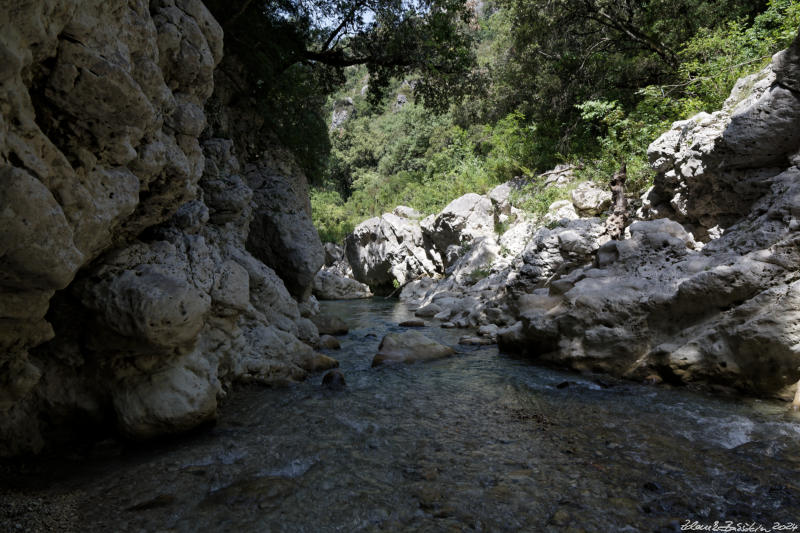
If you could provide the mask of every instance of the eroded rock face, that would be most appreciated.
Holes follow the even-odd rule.
[[[302,379],[315,356],[310,346],[318,341],[317,329],[301,312],[287,285],[300,297],[308,293],[315,270],[316,232],[294,234],[297,250],[308,237],[308,254],[291,256],[291,246],[282,249],[294,269],[287,281],[245,249],[251,221],[267,204],[262,198],[282,195],[288,187],[266,186],[254,191],[243,177],[230,140],[199,137],[207,125],[204,107],[214,88],[214,70],[222,55],[222,31],[200,0],[99,1],[29,2],[0,10],[0,173],[5,183],[0,196],[0,349],[0,455],[37,451],[64,421],[85,420],[97,428],[114,418],[123,433],[139,439],[188,429],[216,417],[217,402],[232,381],[253,380],[277,384]],[[289,176],[286,181],[298,184],[295,206],[307,202],[301,179]],[[271,222],[297,228],[297,218],[279,215]]]
[[[445,269],[455,262],[459,254],[453,250],[470,243],[477,238],[493,235],[495,222],[493,202],[488,197],[470,193],[458,198],[449,204],[437,215],[424,220],[422,224],[422,230],[434,249],[442,258],[443,265]]]
[[[149,237],[115,249],[82,273],[65,292],[64,305],[51,309],[49,315],[56,327],[56,338],[33,351],[36,366],[42,368],[47,384],[34,390],[25,400],[13,406],[11,412],[35,409],[37,401],[54,402],[53,389],[66,388],[73,391],[68,397],[55,396],[64,412],[102,419],[104,398],[109,397],[120,430],[129,437],[142,438],[183,431],[216,417],[217,399],[224,395],[224,387],[235,381],[256,381],[278,385],[305,378],[308,368],[316,369],[317,359],[310,345],[319,342],[315,325],[301,315],[297,304],[277,274],[245,250],[253,192],[243,183],[230,140],[212,139],[205,142],[206,170],[200,182],[203,201],[195,200],[183,205],[168,222],[148,230]],[[12,434],[24,428],[2,428]],[[69,319],[78,312],[81,320]],[[64,361],[67,353],[74,360]]]
[[[388,213],[378,217],[372,218],[358,225],[345,241],[345,253],[355,279],[371,287],[390,291],[394,281],[402,285],[421,277],[434,275],[441,269],[439,256],[430,254],[430,248],[425,244],[419,222]]]
[[[751,212],[753,203],[769,191],[770,180],[788,166],[800,143],[797,125],[800,121],[800,94],[782,85],[777,79],[791,69],[791,60],[784,60],[788,53],[781,53],[771,67],[738,81],[722,110],[711,114],[701,113],[685,121],[675,123],[670,131],[664,134],[649,147],[648,153],[652,166],[657,172],[654,187],[646,200],[651,218],[669,217],[686,225],[698,239],[705,240],[718,237],[724,229]]]
[[[315,275],[323,264],[324,254],[320,240],[311,220],[311,209],[306,179],[287,152],[276,147],[263,152],[257,162],[245,167],[246,184],[254,191],[255,210],[246,247],[256,257],[267,264],[272,265],[284,281],[291,294],[301,301],[307,299],[310,294]]]
[[[171,216],[182,204],[196,195],[204,161],[198,139],[205,124],[203,104],[213,90],[213,71],[222,54],[222,31],[199,0],[161,0],[153,2],[102,1],[49,3],[29,2],[1,10],[3,66],[0,70],[0,173],[7,184],[0,195],[0,211],[5,230],[0,238],[2,252],[1,313],[3,320],[0,388],[11,403],[24,397],[37,383],[27,351],[53,336],[53,330],[44,317],[54,291],[65,288],[82,268],[108,248]]]
[[[369,298],[373,296],[369,286],[359,282],[354,279],[338,274],[334,268],[322,268],[316,275],[314,279],[313,290],[314,295],[320,300],[333,300],[356,299]]]
[[[629,238],[605,243],[591,252],[594,261],[556,274],[548,285],[522,291],[517,298],[519,322],[498,332],[499,343],[508,349],[523,350],[540,359],[582,370],[598,370],[636,379],[657,376],[665,381],[726,387],[753,394],[792,397],[790,387],[800,378],[796,301],[796,273],[799,263],[800,172],[793,157],[800,147],[798,94],[791,81],[797,66],[791,51],[778,55],[772,67],[739,82],[722,111],[680,122],[650,146],[650,158],[658,174],[645,210],[652,216],[667,215],[672,218],[633,222],[628,229]]]

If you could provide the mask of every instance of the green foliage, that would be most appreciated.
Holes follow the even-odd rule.
[[[689,116],[700,111],[712,111],[720,108],[737,79],[758,70],[767,64],[774,53],[788,45],[797,33],[797,29],[800,24],[800,3],[795,0],[771,0],[766,11],[756,17],[751,25],[741,20],[735,20],[714,28],[704,28],[679,51],[680,62],[678,83],[664,87],[664,97],[674,99],[682,116]]]
[[[469,278],[468,280],[470,284],[475,284],[479,281],[488,277],[491,273],[491,265],[481,267],[477,268],[469,273]]]
[[[390,211],[397,205],[408,205],[425,214],[438,212],[454,199],[470,192],[484,194],[496,185],[521,174],[533,174],[532,165],[539,161],[536,128],[529,125],[521,113],[511,113],[493,125],[476,125],[466,129],[456,124],[452,112],[434,115],[411,100],[399,111],[387,103],[382,114],[366,112],[347,121],[342,128],[332,133],[332,150],[324,186],[319,190],[340,192],[340,196],[318,194],[312,204],[315,220],[325,236],[341,238],[332,228],[345,228],[364,219]],[[349,224],[333,225],[324,219],[332,213],[347,220]],[[350,93],[357,109],[362,96]]]
[[[310,196],[314,222],[322,242],[341,242],[346,235],[352,232],[357,222],[347,213],[340,195],[335,191],[316,188],[312,188]]]
[[[369,74],[370,101],[379,102],[392,79],[412,74],[418,77],[417,94],[427,107],[442,109],[468,92],[473,93],[479,84],[471,70],[475,62],[469,25],[474,13],[464,0],[423,0],[412,2],[398,2],[393,0],[203,0],[224,29],[226,56],[235,57],[233,64],[229,59],[220,70],[237,82],[239,93],[232,97],[252,101],[269,134],[274,133],[294,154],[301,166],[313,181],[321,180],[330,148],[325,122],[327,97],[345,82],[344,68],[361,64]]]
[[[512,191],[511,198],[511,203],[516,207],[533,215],[538,218],[542,217],[548,212],[549,208],[554,202],[568,199],[570,193],[574,186],[546,186],[542,183],[538,181],[534,181],[518,190]]]
[[[553,202],[568,198],[571,187],[546,187],[535,177],[537,170],[548,170],[561,161],[573,163],[579,180],[589,179],[605,184],[624,161],[628,171],[627,191],[638,194],[651,186],[653,175],[646,156],[647,147],[676,120],[688,118],[697,112],[718,110],[738,78],[762,68],[772,54],[789,44],[800,25],[800,0],[720,0],[714,3],[697,0],[653,0],[649,2],[610,2],[603,0],[502,0],[486,3],[483,16],[471,24],[478,68],[472,72],[484,80],[460,105],[434,114],[417,102],[428,97],[421,85],[398,76],[385,81],[382,101],[360,95],[368,71],[363,66],[348,73],[346,90],[335,95],[353,97],[356,115],[331,135],[332,149],[321,193],[313,198],[314,216],[322,234],[338,241],[352,225],[403,204],[427,214],[438,212],[450,201],[468,192],[485,193],[495,185],[520,175],[529,177],[529,185],[511,195],[513,205],[541,217]],[[402,92],[410,101],[401,110],[394,109],[394,97]]]
[[[510,109],[519,109],[541,126],[546,123],[559,137],[562,151],[571,150],[588,140],[580,136],[585,130],[573,128],[580,121],[573,104],[593,100],[618,101],[625,111],[631,109],[637,100],[636,89],[649,85],[669,83],[676,78],[679,61],[678,50],[703,27],[714,28],[729,21],[754,16],[766,4],[766,0],[652,0],[645,2],[594,0],[502,0],[502,4],[510,13],[509,45],[497,74],[506,89],[501,105]]]
[[[653,172],[648,163],[646,151],[649,144],[664,130],[669,127],[669,121],[665,120],[663,111],[650,105],[659,101],[646,99],[632,112],[626,114],[616,101],[612,102],[597,100],[588,101],[578,106],[583,120],[592,128],[602,133],[597,137],[598,147],[597,158],[579,168],[577,174],[580,179],[589,179],[605,184],[622,164],[626,162],[628,179],[626,187],[629,192],[641,193],[652,184]]]
[[[795,0],[772,0],[765,11],[754,18],[750,26],[742,19],[730,21],[714,28],[699,28],[696,34],[677,51],[676,56],[679,60],[676,83],[658,86],[651,85],[635,91],[638,100],[634,107],[627,110],[617,101],[589,100],[577,105],[586,134],[596,134],[596,148],[583,154],[593,160],[578,172],[579,177],[604,182],[626,161],[628,172],[627,191],[641,193],[651,185],[653,174],[646,157],[647,146],[675,120],[688,118],[700,111],[713,111],[720,108],[738,79],[762,68],[776,51],[787,46],[795,35],[800,24],[800,3]]]

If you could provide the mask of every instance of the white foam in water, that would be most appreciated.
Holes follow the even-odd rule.
[[[667,410],[679,415],[685,421],[676,421],[682,428],[674,432],[692,441],[707,442],[727,449],[731,449],[755,440],[754,435],[757,430],[757,424],[750,418],[735,414],[721,412],[718,416],[708,415],[714,411],[682,402],[678,402],[666,408]]]
[[[374,431],[379,429],[379,425],[373,422],[355,420],[347,417],[343,415],[335,415],[336,419],[343,424],[359,433],[363,433],[370,429]]]
[[[262,472],[262,476],[276,477],[295,478],[303,475],[314,465],[319,462],[319,455],[310,457],[293,459],[291,462],[278,468],[269,470]]]
[[[243,450],[234,448],[234,449],[225,450],[218,455],[218,459],[219,463],[226,465],[230,465],[247,456],[247,452]]]
[[[756,424],[751,420],[743,416],[713,417],[705,417],[695,413],[694,420],[695,426],[678,432],[682,436],[695,441],[700,440],[720,446],[728,450],[752,441],[752,435]]]

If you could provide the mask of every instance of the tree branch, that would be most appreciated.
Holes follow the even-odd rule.
[[[253,0],[245,0],[241,8],[229,19],[222,24],[223,28],[227,28],[236,22],[237,19],[241,17],[251,4]]]
[[[366,2],[363,1],[356,3],[353,7],[342,20],[335,30],[330,34],[328,38],[325,42],[322,47],[322,52],[328,51],[329,47],[334,39],[339,33],[346,25],[347,23],[351,21],[356,12],[364,6]]]

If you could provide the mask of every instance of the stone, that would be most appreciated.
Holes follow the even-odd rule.
[[[323,244],[324,259],[323,266],[328,267],[333,266],[336,262],[341,261],[344,257],[344,252],[341,246],[334,243],[327,242]]]
[[[511,214],[512,206],[512,193],[522,189],[529,181],[521,176],[497,186],[490,191],[487,195],[493,205],[494,211],[497,219],[502,215],[507,215]]]
[[[371,298],[373,294],[368,285],[359,282],[349,277],[339,275],[334,268],[324,267],[317,272],[314,278],[313,287],[313,294],[320,300],[339,300]]]
[[[359,224],[345,240],[345,253],[348,263],[352,267],[353,277],[362,283],[369,285],[371,289],[387,293],[391,291],[396,282],[401,286],[418,279],[435,275],[440,269],[440,259],[437,254],[429,254],[429,247],[425,244],[419,222],[388,213],[378,217],[371,218]]]
[[[497,334],[499,330],[498,326],[495,324],[488,324],[481,326],[478,330],[478,334],[483,337],[496,338]]]
[[[389,333],[382,340],[379,346],[378,352],[373,359],[372,367],[395,363],[411,363],[432,360],[450,356],[456,353],[453,349],[427,337],[417,331],[411,330],[401,333]]]
[[[415,316],[423,318],[428,318],[432,317],[438,313],[442,311],[442,308],[438,305],[433,303],[418,309],[415,312]]]
[[[418,211],[410,207],[401,205],[396,207],[395,208],[392,213],[398,217],[410,219],[414,220],[418,220],[424,218],[424,215]]]
[[[337,370],[333,370],[326,373],[323,378],[322,382],[322,386],[328,389],[333,390],[342,390],[347,387],[346,382],[344,375],[341,371]]]
[[[459,247],[467,244],[476,238],[494,235],[494,208],[492,202],[489,198],[473,193],[469,193],[451,202],[434,219],[425,219],[421,224],[425,236],[430,242],[443,259],[443,267],[447,269],[454,261],[452,254],[447,254],[448,249],[453,246]]]
[[[417,319],[413,319],[411,320],[407,320],[399,323],[399,326],[404,327],[425,327],[425,322],[422,320]]]
[[[490,345],[496,343],[491,338],[467,335],[468,336],[462,336],[459,340],[459,344],[466,345]]]
[[[343,335],[347,333],[349,329],[345,322],[341,319],[335,316],[317,315],[311,318],[312,322],[317,326],[320,335]]]
[[[281,278],[292,295],[301,302],[311,295],[315,277],[323,263],[324,254],[320,240],[311,220],[311,210],[306,179],[288,151],[275,147],[271,150],[263,153],[257,163],[248,165],[245,169],[245,177],[248,185],[253,191],[254,211],[247,240],[247,250],[264,263],[271,265]]]
[[[341,348],[340,343],[338,339],[330,335],[320,335],[318,344],[319,348],[326,349],[333,349],[337,350]]]
[[[550,224],[555,223],[563,219],[572,220],[580,218],[573,204],[570,200],[561,200],[555,202],[549,206],[548,211],[545,215],[544,220],[546,224]]]
[[[339,362],[335,359],[324,354],[318,353],[313,353],[310,357],[300,362],[299,366],[309,372],[316,372],[324,370],[328,370],[339,366]]]
[[[611,205],[612,196],[610,191],[590,181],[579,183],[576,188],[571,191],[570,196],[571,200],[576,211],[584,216],[596,216],[607,210]]]
[[[213,376],[211,366],[196,352],[155,373],[128,377],[112,389],[112,399],[120,431],[132,438],[144,439],[187,430],[216,417],[217,395],[220,389],[220,384]]]

